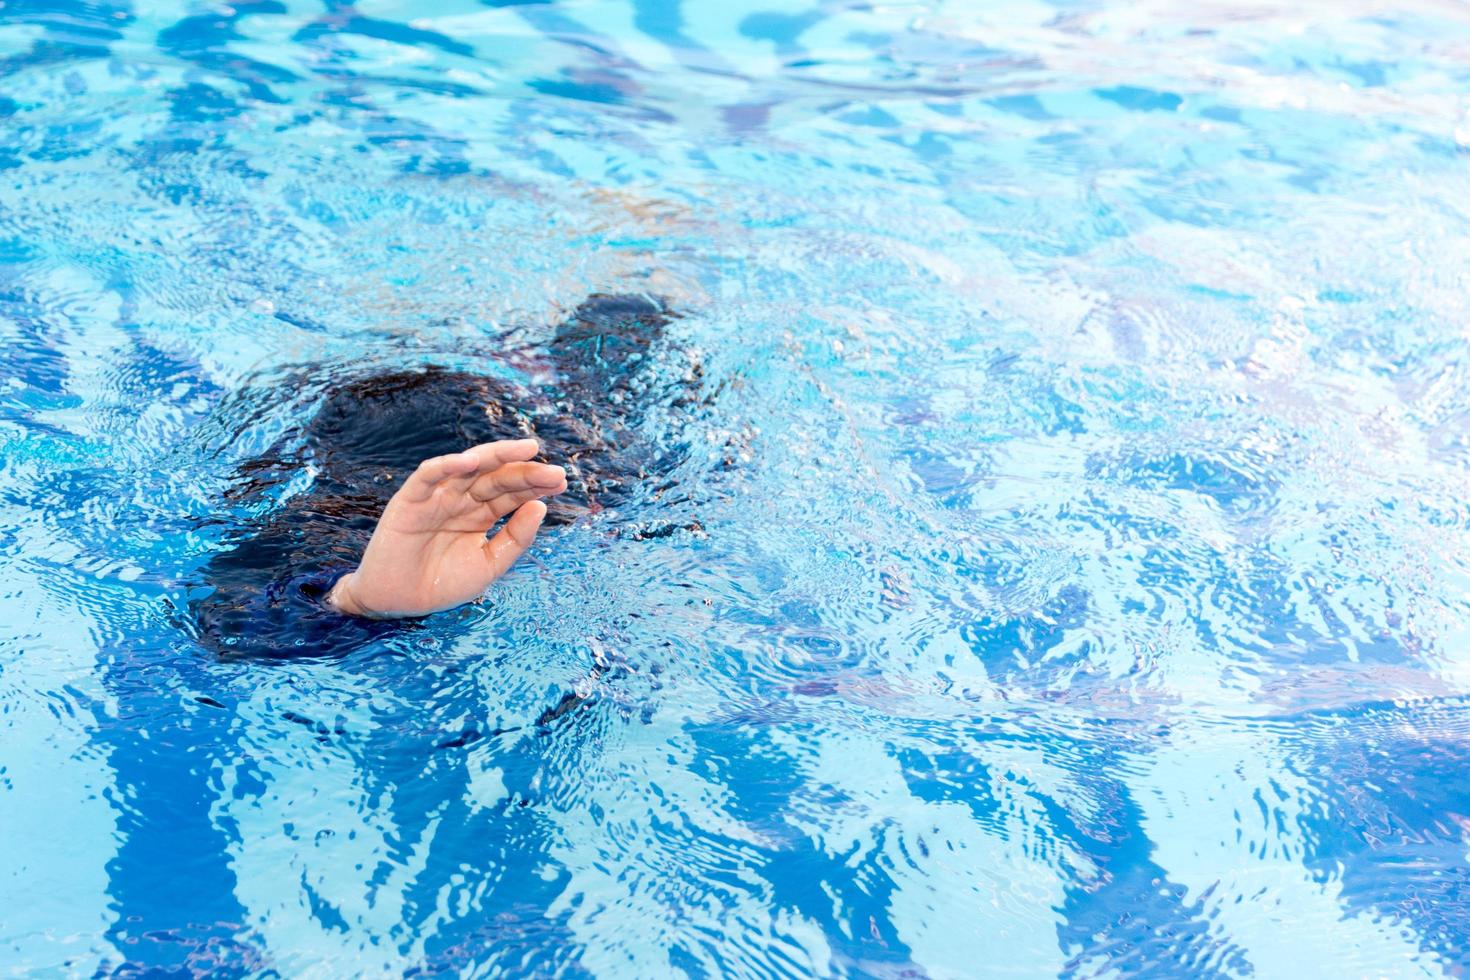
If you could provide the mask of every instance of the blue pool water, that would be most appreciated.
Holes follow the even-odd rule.
[[[278,974],[1067,976],[1466,976],[1470,964],[1470,9],[1447,0],[1255,2],[634,0],[263,0],[225,4],[3,0],[0,25],[0,972]],[[495,348],[535,349],[555,320],[592,291],[656,293],[682,310],[641,433],[679,461],[627,504],[548,533],[484,603],[334,655],[265,661],[211,653],[187,614],[204,566],[239,527],[311,486],[308,468],[260,503],[240,503],[241,464],[296,433],[334,377],[435,364],[510,378],[532,369]],[[589,700],[537,726],[569,691]]]

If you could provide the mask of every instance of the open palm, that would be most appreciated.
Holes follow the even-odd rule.
[[[534,439],[488,443],[424,461],[388,502],[357,569],[337,582],[327,600],[343,613],[378,618],[419,616],[477,599],[533,542],[547,510],[539,498],[557,494],[567,487],[562,468],[530,461],[540,448]],[[487,532],[504,516],[511,515],[499,532],[487,539]]]

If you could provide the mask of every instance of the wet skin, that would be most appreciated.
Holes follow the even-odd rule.
[[[619,503],[667,462],[633,432],[643,411],[644,370],[673,315],[661,305],[637,296],[592,296],[558,327],[544,354],[549,381],[536,387],[439,367],[352,377],[330,387],[317,412],[289,443],[305,447],[299,453],[282,450],[251,461],[240,469],[246,480],[268,483],[309,463],[316,469],[312,486],[247,528],[234,548],[216,553],[202,571],[203,584],[210,592],[191,604],[200,638],[219,652],[237,655],[288,656],[338,652],[403,626],[339,614],[323,601],[329,587],[357,565],[387,502],[422,461],[497,440],[538,439],[543,460],[566,467],[567,489],[550,500],[545,524],[555,526]]]

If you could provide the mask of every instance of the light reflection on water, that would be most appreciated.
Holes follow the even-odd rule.
[[[1470,265],[1470,18],[1458,4],[832,3],[797,10],[748,2],[80,4],[10,0],[0,9],[0,546],[0,925],[0,965],[22,971],[506,972],[1013,975],[1411,975],[1464,971],[1470,797],[1467,272]],[[342,657],[259,664],[205,654],[179,610],[232,523],[231,474],[301,423],[329,378],[370,365],[512,372],[486,338],[535,346],[559,315],[594,290],[658,293],[684,310],[676,339],[703,367],[695,403],[656,392],[645,435],[686,444],[669,493],[551,534],[486,603]],[[569,690],[592,699],[537,727]],[[650,538],[627,530],[656,524],[704,529]]]

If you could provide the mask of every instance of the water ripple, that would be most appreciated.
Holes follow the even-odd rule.
[[[200,4],[6,0],[0,13],[0,598],[0,817],[11,845],[0,858],[0,966],[18,972],[916,975],[1292,975],[1459,975],[1465,968],[1470,579],[1466,296],[1470,17],[1439,0],[1286,4],[850,2],[806,8],[661,2]],[[543,386],[551,327],[595,292],[661,296],[682,316],[636,386],[637,489],[616,506],[553,529],[484,602],[317,657],[218,657],[192,614],[207,563],[317,479],[303,459],[302,425],[348,379],[429,366]]]

